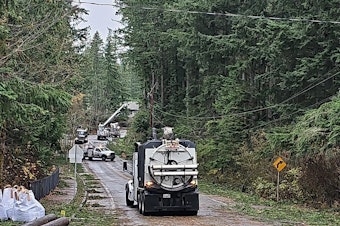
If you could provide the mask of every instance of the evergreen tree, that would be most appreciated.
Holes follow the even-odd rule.
[[[1,111],[0,116],[0,157],[0,183],[13,183],[24,184],[30,179],[23,169],[23,163],[32,164],[36,168],[35,175],[41,177],[45,173],[41,169],[51,163],[51,156],[54,151],[59,150],[59,141],[66,129],[66,113],[70,105],[71,96],[67,92],[70,87],[70,79],[79,75],[77,64],[80,59],[72,42],[80,37],[78,32],[71,26],[70,21],[76,18],[82,11],[72,6],[70,2],[58,1],[30,1],[14,0],[12,1],[0,1],[0,14],[2,23],[0,27],[0,104]],[[9,173],[6,169],[14,170]],[[29,168],[26,170],[35,170]]]

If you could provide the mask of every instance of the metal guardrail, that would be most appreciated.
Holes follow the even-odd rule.
[[[51,175],[39,180],[34,181],[30,182],[30,190],[32,190],[35,196],[35,199],[38,200],[46,196],[53,190],[56,188],[59,182],[59,168],[57,168]]]

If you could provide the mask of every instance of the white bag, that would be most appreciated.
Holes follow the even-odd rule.
[[[20,191],[15,194],[16,197],[14,207],[14,213],[12,219],[13,221],[24,222],[30,222],[38,218],[45,216],[45,208],[36,200],[32,191],[30,190],[25,189]]]
[[[0,215],[1,220],[5,220],[10,219],[13,215],[14,202],[13,189],[12,187],[5,187],[3,191],[2,197],[2,201],[0,205]],[[2,212],[1,210],[2,208],[3,210]]]
[[[8,219],[7,214],[5,208],[2,203],[3,196],[2,191],[2,189],[0,189],[0,221],[6,220]]]
[[[31,200],[34,204],[35,206],[33,210],[32,209],[33,214],[37,217],[35,218],[40,218],[45,216],[45,209],[39,201],[35,199],[35,198],[34,194],[32,190],[29,190],[29,195],[31,196]]]

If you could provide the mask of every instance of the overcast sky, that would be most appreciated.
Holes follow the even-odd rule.
[[[90,35],[92,39],[96,31],[98,31],[101,37],[101,39],[105,41],[108,34],[108,28],[115,30],[122,26],[118,21],[122,20],[120,16],[116,15],[117,9],[113,7],[113,0],[82,0],[80,6],[82,8],[89,10],[89,15],[83,17],[87,22],[79,25],[82,27],[90,26]],[[88,4],[90,3],[97,3],[95,4]]]

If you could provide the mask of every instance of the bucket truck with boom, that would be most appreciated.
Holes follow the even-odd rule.
[[[110,135],[110,130],[105,128],[120,112],[123,108],[127,107],[127,104],[125,103],[121,105],[121,107],[116,110],[104,123],[100,123],[98,126],[97,135],[97,139],[100,140],[106,140]]]

